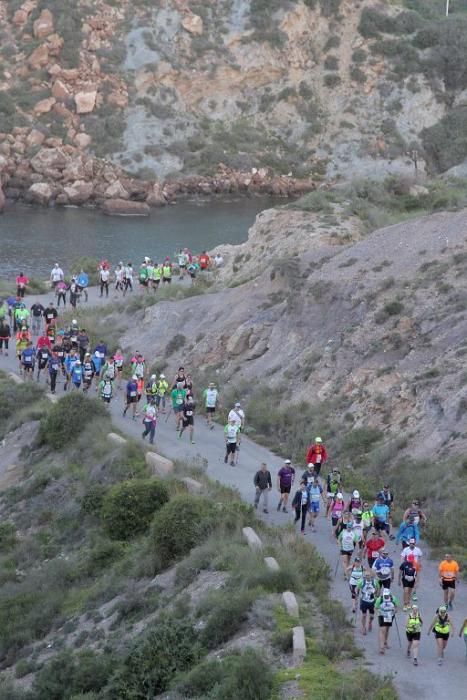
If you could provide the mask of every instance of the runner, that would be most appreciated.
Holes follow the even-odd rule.
[[[84,295],[85,302],[88,302],[88,294],[87,289],[89,285],[89,278],[82,268],[77,278],[78,293]]]
[[[9,343],[11,336],[11,331],[10,326],[7,320],[4,318],[0,320],[0,355],[4,354],[8,357]]]
[[[133,270],[132,263],[128,262],[124,269],[123,282],[124,280],[123,296],[125,297],[128,290],[133,291],[133,276],[134,272]]]
[[[466,660],[467,658],[467,618],[465,618],[463,622],[459,632],[459,635],[460,639],[463,635],[465,645],[466,655]]]
[[[194,436],[194,414],[196,406],[193,398],[190,394],[187,398],[183,406],[182,414],[182,425],[181,429],[179,433],[179,438],[181,438],[184,431],[188,426],[189,428],[190,443],[195,445]]]
[[[254,503],[254,508],[257,509],[261,496],[263,499],[263,511],[266,515],[268,512],[268,500],[269,492],[272,488],[272,483],[271,474],[267,467],[267,463],[262,463],[259,470],[256,473],[254,477],[255,494]]]
[[[206,424],[211,430],[215,428],[214,427],[213,418],[216,410],[217,404],[219,397],[219,393],[214,382],[210,382],[208,387],[203,392],[203,396],[205,404],[206,414]]]
[[[41,380],[40,379],[40,375],[41,371],[45,369],[48,365],[49,360],[51,356],[51,351],[52,347],[51,342],[49,338],[45,333],[39,337],[37,341],[36,351],[36,357],[38,365],[37,376],[37,381]]]
[[[42,326],[42,317],[44,316],[45,308],[40,302],[35,302],[31,307],[31,326],[32,334],[36,336],[40,334]]]
[[[389,517],[388,522],[389,528],[388,533],[390,540],[395,539],[391,532],[392,522],[392,514],[394,507],[394,496],[388,484],[385,484],[380,494],[384,498],[384,503],[388,506],[389,510]]]
[[[17,296],[23,299],[25,295],[26,287],[29,283],[29,277],[25,276],[23,272],[20,272],[16,278]]]
[[[79,349],[80,357],[81,362],[83,362],[85,356],[88,352],[90,344],[90,340],[85,328],[81,328],[77,335],[77,344]]]
[[[58,316],[58,311],[54,305],[53,301],[50,301],[43,314],[45,319],[46,329],[53,321],[54,323]]]
[[[438,656],[438,665],[442,665],[444,660],[444,653],[447,647],[451,631],[454,633],[454,626],[448,614],[446,605],[442,605],[437,610],[434,618],[428,630],[428,637],[433,630],[436,641]]]
[[[353,564],[351,564],[346,568],[346,573],[349,578],[349,585],[352,601],[352,614],[356,614],[358,596],[359,592],[358,586],[359,582],[363,580],[364,574],[364,568],[362,564],[360,556],[356,556]]]
[[[70,305],[75,309],[77,304],[79,300],[80,292],[76,279],[73,275],[69,288]]]
[[[24,326],[16,333],[16,355],[18,360],[19,366],[19,371],[21,376],[23,372],[23,367],[22,354],[24,350],[28,347],[29,343],[32,343],[32,339],[31,335],[26,326]]]
[[[202,252],[199,256],[198,260],[201,271],[205,271],[209,269],[211,262],[210,256],[208,255],[206,251],[202,251]]]
[[[183,416],[183,411],[187,393],[184,387],[182,382],[178,382],[176,386],[171,393],[172,404],[172,408],[174,413],[176,424],[176,430],[180,432],[180,427],[182,422]]]
[[[373,512],[369,507],[368,501],[364,501],[362,507],[362,514],[361,514],[363,530],[363,540],[365,546],[368,538],[368,535],[372,527],[374,517]]]
[[[445,606],[451,611],[453,608],[453,602],[455,595],[456,584],[459,574],[459,566],[450,553],[446,553],[444,560],[440,562],[438,569],[440,577],[440,584],[443,590]]]
[[[374,517],[374,527],[377,531],[386,533],[387,535],[389,532],[389,508],[384,501],[384,497],[380,494],[378,494],[375,504],[372,509]]]
[[[341,518],[345,506],[342,493],[338,492],[333,499],[330,507],[329,511],[331,515],[331,519],[332,527],[336,527],[340,518]]]
[[[234,407],[229,411],[228,418],[229,423],[232,419],[237,427],[238,427],[237,444],[235,456],[235,463],[238,464],[239,454],[241,443],[241,433],[244,429],[245,425],[245,414],[241,407],[241,402],[236,402]]]
[[[295,510],[295,515],[294,524],[301,520],[301,534],[305,535],[305,528],[306,518],[308,510],[309,496],[305,481],[301,481],[299,488],[296,492],[292,501],[292,506]]]
[[[64,277],[64,275],[63,271],[57,262],[56,264],[55,262],[54,266],[51,271],[50,278],[52,288],[55,289],[58,283],[58,282],[63,281]]]
[[[137,380],[142,380],[144,386],[144,380],[146,373],[146,363],[144,358],[142,354],[138,350],[135,355],[131,360],[131,374],[136,376]]]
[[[172,280],[172,266],[170,262],[169,258],[166,258],[162,266],[162,280],[163,284],[170,284]]]
[[[100,395],[102,399],[105,403],[110,404],[111,400],[113,396],[113,379],[106,373],[104,373],[102,378],[98,385],[100,391]]]
[[[110,357],[104,364],[101,370],[100,376],[103,377],[105,374],[113,382],[117,375],[117,369],[115,361],[113,357]]]
[[[224,463],[227,463],[230,455],[230,465],[235,467],[235,455],[237,448],[237,443],[240,429],[232,417],[224,428],[224,432],[226,445],[226,453],[224,459]]]
[[[130,405],[132,406],[133,420],[136,420],[137,398],[137,383],[138,379],[136,375],[133,375],[128,381],[126,387],[126,403],[125,407],[123,411],[123,416],[126,416],[126,413]]]
[[[118,377],[117,386],[119,390],[121,389],[123,372],[124,357],[120,348],[118,348],[115,353],[113,357],[117,373],[117,379]]]
[[[88,392],[91,388],[93,379],[96,374],[96,369],[94,363],[91,358],[91,354],[88,352],[86,352],[83,361],[83,391]]]
[[[379,583],[371,572],[366,572],[363,579],[357,583],[357,591],[360,595],[360,609],[362,616],[362,634],[367,635],[367,615],[368,617],[368,631],[371,632],[375,611],[375,601],[377,592],[379,589]]]
[[[19,302],[16,306],[14,312],[15,326],[17,329],[21,329],[24,327],[29,328],[30,317],[30,313],[23,302]]]
[[[75,360],[70,374],[70,378],[73,385],[75,389],[80,389],[82,384],[83,376],[83,368],[79,356],[75,356]]]
[[[60,362],[56,352],[53,351],[49,359],[48,363],[48,367],[50,386],[51,394],[55,395],[56,391],[56,383],[58,374],[60,367]]]
[[[352,523],[347,523],[346,527],[341,532],[338,537],[342,567],[344,575],[344,580],[348,579],[347,572],[351,558],[357,542],[356,537],[352,529]]]
[[[378,613],[379,631],[379,642],[380,654],[384,654],[385,650],[389,648],[388,641],[389,631],[392,626],[397,610],[399,603],[396,597],[391,592],[388,588],[382,588],[382,594],[375,600],[375,607]]]
[[[312,462],[315,466],[315,470],[317,477],[319,474],[322,466],[326,461],[328,457],[326,449],[322,441],[321,437],[316,437],[314,442],[308,447],[305,460],[307,464]]]
[[[386,548],[384,548],[374,563],[372,568],[374,570],[382,588],[389,590],[394,579],[394,562],[389,556],[389,554]]]
[[[180,250],[178,254],[177,253],[177,258],[179,270],[179,279],[181,280],[185,277],[187,265],[188,265],[188,256],[180,247]]]
[[[409,554],[402,562],[399,568],[398,581],[400,587],[402,584],[403,592],[403,611],[405,612],[410,609],[411,597],[413,593],[414,596],[414,600],[416,600],[415,587],[417,576],[417,570],[414,564],[414,554]]]
[[[145,387],[146,399],[147,403],[155,400],[157,393],[157,384],[156,375],[152,374],[147,382]]]
[[[421,632],[423,621],[419,614],[419,610],[417,605],[413,603],[406,622],[406,635],[408,643],[407,652],[407,658],[413,657],[413,663],[416,667],[418,664],[418,653],[420,644]]]
[[[350,498],[348,503],[347,510],[353,513],[356,511],[362,511],[363,506],[363,502],[361,498],[360,499],[360,494],[358,490],[354,490]]]
[[[28,341],[25,348],[21,351],[21,363],[24,376],[26,380],[32,381],[33,379],[34,370],[36,354],[35,349],[31,341]]]
[[[121,290],[122,294],[124,290],[124,271],[123,264],[121,261],[116,267],[114,272],[115,282],[115,286],[114,288],[116,297]]]
[[[292,465],[290,459],[286,459],[277,476],[277,488],[280,494],[280,497],[276,511],[280,511],[281,507],[284,513],[288,513],[287,505],[290,492],[295,479],[295,470]]]
[[[55,292],[57,299],[57,308],[61,307],[60,306],[60,302],[62,301],[65,308],[66,308],[66,294],[68,287],[64,280],[59,280],[55,286]]]
[[[316,520],[319,514],[320,504],[320,500],[322,499],[324,505],[326,505],[322,486],[320,485],[317,477],[313,477],[311,481],[309,481],[307,485],[309,496],[309,525],[311,528],[312,532],[316,532]]]
[[[147,279],[147,286],[148,290],[152,289],[153,285],[154,271],[154,265],[151,259],[147,259],[146,261]]]
[[[168,391],[169,385],[164,374],[161,373],[157,384],[156,405],[158,411],[162,406],[162,413],[165,414],[166,412],[166,395]]]
[[[301,477],[301,480],[305,481],[307,485],[307,489],[309,486],[314,480],[315,476],[314,464],[310,462],[307,466],[307,468],[303,473]]]
[[[106,266],[101,265],[99,269],[100,296],[102,299],[105,291],[106,298],[108,298],[109,292],[110,269]]]
[[[411,515],[413,518],[414,523],[418,528],[421,524],[425,525],[427,521],[427,517],[420,507],[420,502],[418,499],[414,499],[411,505],[405,512],[403,516],[403,520],[407,521]]]
[[[143,408],[143,420],[144,430],[142,434],[143,441],[149,434],[149,443],[154,444],[156,425],[157,421],[156,416],[156,409],[153,400],[150,400]]]
[[[365,547],[367,554],[367,559],[369,567],[373,570],[373,566],[379,555],[379,553],[385,546],[385,541],[379,534],[376,530],[372,530],[371,537],[367,539]]]
[[[342,479],[341,474],[338,468],[334,467],[330,473],[328,474],[326,483],[327,485],[327,496],[326,519],[328,516],[335,497],[338,492],[342,490]]]
[[[412,538],[417,544],[419,542],[420,536],[418,527],[415,524],[413,515],[409,515],[409,517],[401,522],[396,538],[396,542],[397,544],[401,543],[403,550]]]

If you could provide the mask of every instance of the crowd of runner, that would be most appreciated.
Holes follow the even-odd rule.
[[[361,631],[364,636],[372,632],[374,619],[377,618],[379,651],[383,656],[388,648],[390,630],[395,625],[399,642],[402,646],[397,619],[398,610],[405,612],[406,655],[418,667],[420,640],[424,625],[418,603],[421,580],[423,552],[419,546],[421,530],[428,520],[417,498],[407,505],[400,525],[394,535],[392,520],[394,509],[394,496],[389,484],[384,484],[373,502],[363,499],[357,489],[351,490],[348,498],[344,498],[344,486],[341,471],[334,466],[323,480],[321,470],[328,458],[326,447],[319,435],[308,448],[306,455],[307,469],[298,477],[290,459],[285,460],[277,475],[276,486],[279,496],[276,510],[287,514],[291,490],[298,484],[290,504],[295,522],[299,524],[301,534],[305,535],[307,526],[313,534],[317,527],[317,519],[322,509],[326,520],[330,522],[332,536],[336,543],[337,557],[334,576],[338,575],[339,567],[349,587],[352,618],[355,625],[359,614]],[[451,614],[461,569],[450,552],[438,565],[439,584],[442,591],[442,600],[426,630],[428,635],[433,633],[437,648],[438,664],[442,665],[448,641],[456,631]],[[254,475],[255,494],[254,501],[255,509],[262,502],[264,513],[268,513],[270,492],[273,488],[273,478],[265,463]],[[459,625],[458,636],[464,638],[467,660],[467,618]],[[390,556],[389,544],[391,540],[402,547],[396,561]],[[402,602],[395,594],[396,576],[398,585],[402,590]]]
[[[305,454],[307,467],[299,478],[290,460],[286,460],[277,475],[276,486],[279,494],[277,512],[288,513],[290,507],[303,535],[307,528],[316,533],[318,515],[323,511],[337,545],[336,577],[340,566],[344,579],[348,582],[354,623],[360,613],[361,632],[365,636],[372,631],[375,615],[378,621],[379,652],[383,655],[388,647],[390,629],[395,625],[400,643],[397,611],[406,612],[405,628],[408,657],[418,666],[420,638],[424,628],[435,636],[439,664],[443,664],[445,649],[455,629],[451,614],[459,578],[459,566],[450,553],[446,553],[438,568],[443,598],[426,628],[418,606],[418,595],[420,590],[423,553],[419,546],[421,530],[428,519],[416,498],[407,506],[400,526],[393,532],[394,495],[389,485],[384,483],[373,503],[363,499],[357,489],[351,490],[348,498],[344,498],[344,484],[339,468],[332,467],[324,479],[320,471],[328,461],[328,454],[321,438],[317,436]],[[51,284],[57,296],[57,304],[51,301],[45,306],[36,301],[28,308],[24,299],[29,279],[21,273],[17,278],[17,296],[0,301],[0,354],[8,355],[10,341],[13,337],[19,373],[27,381],[40,381],[41,374],[53,395],[60,385],[63,391],[93,392],[109,405],[121,391],[123,416],[142,421],[142,438],[154,444],[157,422],[163,414],[166,422],[173,413],[175,428],[180,440],[186,432],[191,444],[195,444],[195,414],[199,403],[209,429],[214,429],[214,418],[221,402],[218,387],[212,382],[198,392],[196,402],[192,376],[181,365],[172,379],[149,368],[143,354],[137,350],[126,358],[120,349],[111,352],[103,339],[92,342],[86,330],[74,318],[68,325],[60,322],[60,300],[65,304],[67,291],[72,307],[86,290],[90,280],[84,271],[72,276],[66,291],[59,285],[65,283],[62,269],[56,263],[51,273]],[[245,414],[239,401],[229,411],[223,432],[225,447],[224,462],[232,467],[237,466],[245,423]],[[138,283],[144,290],[157,289],[158,283],[169,284],[175,269],[168,259],[157,266],[147,257],[137,270]],[[262,503],[264,513],[268,513],[270,493],[273,487],[272,476],[265,463],[254,475],[255,509]],[[202,271],[219,264],[204,253],[194,263],[188,252],[180,251],[176,269],[177,276],[194,275],[189,266],[196,263]],[[133,267],[119,263],[114,269],[114,289],[123,294],[133,290]],[[99,264],[100,295],[108,294],[111,269],[107,260]],[[399,562],[390,557],[388,545],[390,540],[401,546]],[[467,619],[463,620],[457,633],[464,638],[467,658]],[[402,603],[393,591],[396,579],[402,590]],[[297,489],[288,504],[294,485]]]

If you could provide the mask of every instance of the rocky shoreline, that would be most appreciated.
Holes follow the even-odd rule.
[[[276,175],[265,168],[253,169],[249,172],[238,172],[220,163],[217,174],[210,176],[188,176],[162,182],[149,181],[133,178],[111,162],[90,156],[69,145],[63,145],[58,138],[44,139],[41,132],[17,127],[12,135],[0,135],[0,212],[7,202],[21,201],[46,207],[55,206],[93,206],[99,208],[107,215],[124,215],[147,216],[153,207],[162,207],[188,195],[247,194],[268,194],[280,197],[294,197],[316,189],[316,184],[311,180],[294,178],[290,176]],[[22,152],[36,146],[36,154],[29,159],[21,156]]]

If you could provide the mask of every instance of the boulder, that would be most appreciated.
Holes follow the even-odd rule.
[[[112,432],[111,432],[107,434],[107,436],[108,440],[112,442],[114,444],[118,446],[122,446],[126,444],[127,444],[127,440],[121,436],[116,433]]]
[[[190,34],[198,36],[203,34],[203,21],[201,17],[197,15],[190,12],[187,12],[181,23],[183,28]]]
[[[81,180],[78,180],[68,186],[64,187],[64,191],[68,199],[70,204],[82,204],[88,201],[91,197],[93,193],[94,188],[92,183]]]
[[[93,89],[94,90],[89,90],[83,91],[76,93],[74,97],[76,106],[76,112],[79,114],[85,114],[90,113],[94,110],[96,103],[97,94],[97,90]]]
[[[32,129],[27,137],[26,142],[28,147],[33,147],[38,145],[42,145],[45,139],[45,135],[40,131],[36,129]]]
[[[47,68],[47,72],[53,77],[59,75],[62,71],[62,69],[60,65],[56,63],[53,64],[53,65]]]
[[[65,69],[61,71],[62,77],[67,81],[73,82],[74,81],[78,79],[80,74],[78,69],[77,68],[73,68],[71,69]]]
[[[30,164],[34,171],[41,173],[48,169],[62,170],[67,165],[68,159],[60,148],[46,148],[44,147],[31,159]]]
[[[47,39],[46,44],[49,52],[49,56],[56,57],[60,56],[60,52],[64,45],[64,41],[62,37],[58,34],[51,34]]]
[[[32,184],[28,191],[29,199],[37,203],[45,206],[48,205],[53,193],[50,185],[44,182],[39,182]]]
[[[54,19],[52,13],[47,9],[43,9],[38,19],[34,22],[33,27],[33,32],[35,37],[40,39],[47,36],[53,32],[54,28]]]
[[[49,97],[51,98],[46,98],[37,102],[33,109],[35,114],[39,115],[44,114],[50,112],[54,105],[55,105],[56,101],[54,97]]]
[[[268,569],[272,572],[277,572],[281,569],[277,561],[274,557],[266,557],[265,556],[264,561]]]
[[[156,183],[146,199],[147,204],[152,207],[161,207],[166,206],[168,202],[166,197],[160,184]]]
[[[111,199],[122,199],[126,200],[129,199],[129,194],[119,180],[116,181],[109,185],[106,189],[104,193],[104,197]]]
[[[83,132],[77,133],[73,140],[77,147],[81,149],[83,149],[87,148],[90,144],[92,139],[89,135]]]
[[[145,460],[147,465],[151,468],[153,475],[158,476],[166,476],[172,473],[174,468],[174,465],[172,461],[152,451],[146,452]]]
[[[52,89],[52,96],[58,100],[64,100],[68,99],[71,95],[70,91],[67,87],[64,82],[57,78],[54,83]]]
[[[262,549],[262,541],[256,533],[251,527],[245,527],[241,530],[250,548],[255,549]]]
[[[108,103],[118,107],[123,108],[127,107],[128,103],[128,95],[124,93],[115,90],[110,93],[107,98]]]
[[[294,666],[300,666],[303,662],[306,655],[306,642],[304,630],[303,626],[298,626],[293,628],[293,662]]]
[[[49,54],[48,49],[46,45],[40,45],[31,53],[27,60],[29,65],[32,70],[37,70],[47,65],[49,61]]]
[[[28,13],[23,9],[18,9],[14,14],[12,19],[12,23],[18,26],[22,25],[27,23],[28,19]]]
[[[299,608],[298,603],[296,597],[294,593],[290,591],[285,591],[282,595],[283,601],[287,611],[288,615],[295,618],[299,619]]]
[[[185,477],[180,480],[185,484],[187,489],[190,493],[197,494],[201,493],[203,489],[203,484],[196,480],[189,477]]]
[[[121,199],[107,199],[103,205],[103,212],[107,215],[134,216],[149,216],[150,212],[149,206],[144,202],[138,202]]]

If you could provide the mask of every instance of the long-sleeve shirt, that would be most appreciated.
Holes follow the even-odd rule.
[[[258,470],[255,475],[254,480],[254,485],[261,490],[264,490],[268,488],[272,488],[272,483],[271,474],[269,470]]]

